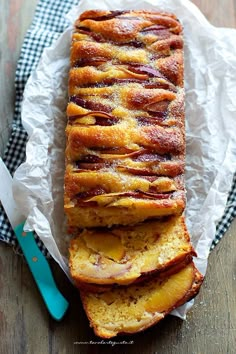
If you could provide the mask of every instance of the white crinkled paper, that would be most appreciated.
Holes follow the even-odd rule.
[[[188,225],[198,256],[195,262],[201,272],[205,275],[209,248],[215,236],[216,224],[223,214],[236,165],[236,136],[235,132],[236,112],[236,30],[212,26],[192,3],[186,0],[107,0],[101,0],[94,5],[94,0],[81,0],[79,6],[72,9],[68,17],[72,24],[80,13],[91,8],[115,10],[120,9],[150,9],[174,12],[184,26],[185,48],[186,125],[187,150],[186,171],[187,205],[186,213]],[[14,177],[14,195],[18,205],[27,218],[27,229],[36,231],[53,257],[57,261],[68,276],[67,253],[69,239],[66,235],[63,206],[64,159],[66,114],[69,61],[69,53],[72,29],[71,25],[52,46],[44,50],[40,63],[27,82],[22,109],[22,122],[29,135],[26,152],[26,161],[17,170]],[[187,304],[172,313],[183,318],[191,305]]]

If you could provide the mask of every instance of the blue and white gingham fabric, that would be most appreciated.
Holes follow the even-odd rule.
[[[21,104],[25,85],[32,71],[36,68],[44,48],[50,46],[59,36],[65,29],[68,24],[65,18],[65,14],[72,8],[72,6],[77,4],[79,0],[40,0],[38,4],[32,25],[27,32],[25,37],[17,67],[15,81],[16,96],[14,117],[12,125],[12,130],[9,142],[8,142],[3,160],[12,174],[25,159],[25,150],[27,139],[27,135],[21,123]],[[236,215],[236,174],[235,176],[231,191],[228,198],[228,202],[223,216],[217,227],[215,238],[212,244],[212,249],[215,247],[229,227],[233,219]],[[13,245],[17,245],[16,239],[9,223],[3,209],[0,206],[0,240]],[[43,253],[48,255],[47,251],[41,241],[35,236],[38,244]]]

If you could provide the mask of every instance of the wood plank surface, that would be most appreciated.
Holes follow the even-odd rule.
[[[92,331],[88,326],[88,322],[82,309],[78,294],[55,263],[51,261],[55,276],[60,288],[70,302],[70,309],[62,322],[56,322],[49,317],[26,264],[23,258],[15,254],[12,248],[2,243],[0,245],[0,354],[33,354],[112,353],[205,354],[234,354],[236,350],[236,257],[235,253],[236,245],[236,219],[222,240],[210,256],[208,269],[204,284],[192,310],[188,314],[186,321],[170,316],[156,326],[144,332],[134,336],[117,338],[112,341],[120,343],[115,345],[103,344],[101,340],[95,337]],[[24,35],[32,19],[37,0],[2,0],[0,6],[0,98],[0,147],[1,155],[8,138],[8,128],[12,119],[14,99],[14,74],[17,60]],[[194,0],[194,2],[215,26],[236,27],[236,0]],[[133,341],[133,344],[122,344],[122,340]],[[93,341],[89,345],[84,342]],[[100,345],[92,343],[100,341]]]
[[[0,3],[0,92],[1,96],[0,111],[0,154],[1,157],[9,136],[10,127],[13,115],[15,94],[14,87],[14,81],[17,62],[24,36],[32,20],[36,6],[37,0],[32,0],[28,1],[22,0],[1,0]]]

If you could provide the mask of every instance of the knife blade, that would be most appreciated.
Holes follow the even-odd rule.
[[[12,178],[8,169],[6,167],[0,156],[0,182],[1,180],[0,187],[0,200],[4,208],[6,214],[11,225],[13,229],[14,230],[16,226],[22,223],[25,219],[25,218],[19,211],[19,210],[16,205],[15,201],[13,197],[12,186]]]
[[[0,200],[19,243],[30,269],[36,283],[48,310],[52,317],[57,320],[61,320],[68,308],[69,304],[57,287],[55,282],[48,262],[40,250],[34,238],[33,232],[25,232],[24,229],[25,217],[21,213],[15,202],[13,196],[12,187],[13,179],[0,156]]]

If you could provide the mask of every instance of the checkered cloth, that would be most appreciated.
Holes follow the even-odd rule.
[[[44,48],[49,46],[55,41],[68,25],[65,15],[72,7],[78,3],[78,0],[40,0],[37,6],[34,18],[32,24],[26,34],[21,51],[17,67],[15,79],[15,85],[16,95],[14,117],[12,125],[12,129],[10,139],[7,145],[3,160],[12,175],[17,168],[25,159],[25,150],[27,139],[27,135],[21,123],[21,106],[24,88],[27,81],[31,73],[36,67],[43,52]],[[16,251],[19,251],[17,242],[5,213],[1,206],[0,208],[0,240],[16,246]],[[39,239],[35,236],[38,244],[42,252],[48,256],[47,250]]]
[[[27,135],[22,126],[21,121],[21,105],[25,84],[31,73],[36,67],[40,58],[44,48],[50,46],[59,36],[65,29],[68,24],[64,16],[71,8],[72,6],[77,4],[78,0],[40,0],[38,4],[33,22],[26,34],[17,67],[15,80],[16,96],[15,109],[13,122],[11,136],[6,148],[4,160],[6,165],[12,174],[25,159],[25,148],[27,140]],[[215,239],[212,244],[212,250],[227,230],[231,222],[236,215],[236,174],[235,176],[231,191],[229,195],[228,202],[223,216],[217,227]],[[0,240],[1,240],[13,245],[17,245],[16,239],[9,223],[3,209],[0,207]],[[35,236],[38,244],[43,253],[48,255],[47,250],[39,239]]]
[[[226,207],[223,215],[220,221],[217,226],[216,231],[215,239],[213,241],[211,246],[211,250],[215,249],[214,248],[219,242],[229,227],[231,223],[236,216],[236,173],[235,173],[230,193],[229,194]]]

